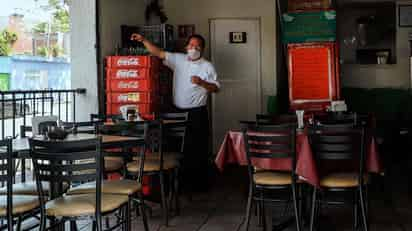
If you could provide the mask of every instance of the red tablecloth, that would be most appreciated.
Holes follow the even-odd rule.
[[[216,165],[222,172],[226,164],[232,164],[247,165],[247,160],[243,136],[242,132],[233,131],[229,131],[226,135],[215,160]],[[302,131],[297,133],[296,146],[297,159],[296,174],[300,176],[305,181],[315,186],[319,186],[319,175],[316,163],[311,150],[308,137],[305,132]],[[372,136],[369,140],[367,155],[366,167],[369,172],[378,173],[382,172],[379,156],[376,146],[375,140]],[[290,171],[291,163],[289,158],[285,158],[283,159],[254,159],[253,164],[261,168],[273,170],[281,170]]]

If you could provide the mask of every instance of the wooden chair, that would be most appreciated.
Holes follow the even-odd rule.
[[[51,228],[60,227],[67,221],[71,221],[72,228],[75,228],[75,220],[91,217],[97,230],[102,230],[102,217],[120,210],[125,215],[121,217],[118,225],[124,225],[129,228],[130,226],[130,208],[127,196],[123,195],[107,194],[103,193],[102,178],[102,167],[101,138],[76,141],[43,141],[31,139],[30,144],[39,194],[41,217],[40,231],[46,230],[46,218],[52,218]],[[62,190],[62,183],[73,185],[80,182],[94,182],[94,192],[86,194],[72,195],[66,195],[64,190]],[[52,187],[51,192],[51,200],[47,202],[44,199],[46,195],[41,184],[43,182],[48,182]]]
[[[4,226],[0,226],[1,230],[6,229],[9,231],[14,231],[14,224],[17,223],[17,230],[21,230],[21,224],[22,220],[28,217],[33,216],[37,213],[40,203],[37,196],[29,195],[15,195],[13,192],[13,182],[14,168],[13,164],[12,141],[10,140],[2,140],[0,143],[0,148],[2,149],[0,152],[0,181],[4,184],[5,182],[6,186],[5,189],[6,193],[0,196],[0,218],[7,221],[7,224]],[[18,217],[18,221],[14,220]]]
[[[286,124],[282,125],[260,125],[262,126],[252,125],[243,129],[248,166],[249,182],[249,193],[246,211],[245,231],[249,229],[251,210],[253,201],[261,202],[263,215],[262,216],[264,219],[264,202],[284,202],[289,201],[274,198],[267,192],[286,190],[290,190],[292,199],[296,222],[296,226],[298,231],[300,230],[300,211],[298,211],[297,184],[297,177],[295,173],[296,163],[295,143],[296,131],[296,125],[292,124]],[[261,169],[257,170],[258,166],[254,165],[252,160],[267,159],[275,160],[279,158],[291,158],[290,171],[284,172]],[[265,218],[262,223],[265,225]]]
[[[362,127],[357,127],[352,123],[348,124],[324,125],[311,127],[309,131],[311,147],[316,159],[318,168],[324,169],[328,168],[328,171],[320,175],[320,189],[314,188],[312,198],[312,206],[310,226],[310,230],[312,231],[314,227],[315,217],[320,214],[319,203],[335,204],[344,204],[344,201],[335,201],[325,200],[321,197],[330,192],[349,192],[353,193],[353,204],[354,218],[353,229],[357,230],[358,214],[358,210],[360,207],[363,226],[364,231],[368,230],[367,212],[365,198],[365,190],[368,180],[365,170],[365,129]],[[331,161],[335,162],[336,166],[331,163]],[[347,165],[348,168],[342,168]],[[354,163],[356,167],[353,169]]]

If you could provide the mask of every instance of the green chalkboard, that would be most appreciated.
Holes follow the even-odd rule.
[[[283,14],[282,19],[283,30],[282,37],[283,43],[294,43],[317,42],[331,42],[336,41],[336,11],[320,11],[318,12],[311,12],[289,13]]]

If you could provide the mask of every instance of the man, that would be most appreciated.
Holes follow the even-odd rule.
[[[196,191],[203,191],[207,190],[208,182],[209,131],[209,123],[207,105],[208,94],[217,92],[220,87],[215,69],[213,65],[202,57],[205,47],[205,39],[199,35],[193,35],[188,38],[185,48],[187,52],[186,54],[166,52],[156,46],[139,34],[132,34],[131,39],[143,43],[146,48],[151,54],[165,61],[163,63],[174,71],[173,95],[174,103],[178,110],[182,112],[188,112],[189,116],[189,124],[185,144],[185,156],[182,164],[183,170],[183,182],[189,190]]]

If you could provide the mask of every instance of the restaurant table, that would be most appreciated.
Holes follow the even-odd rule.
[[[127,147],[141,145],[144,141],[144,137],[131,137],[125,136],[103,135],[99,135],[83,133],[79,133],[77,134],[69,134],[65,139],[61,140],[57,140],[57,142],[78,141],[86,139],[90,139],[95,138],[98,136],[102,136],[102,148],[106,148]],[[13,139],[13,143],[12,148],[14,153],[26,153],[30,150],[29,139],[28,137]],[[45,136],[37,136],[39,137],[34,137],[34,139],[46,140]]]
[[[297,162],[295,172],[301,179],[316,187],[320,186],[319,172],[320,172],[315,161],[310,145],[308,136],[306,130],[298,129],[296,135],[296,148]],[[224,170],[225,165],[230,164],[247,165],[247,160],[243,135],[242,132],[236,131],[229,131],[226,135],[215,159],[215,164],[220,171]],[[367,139],[366,166],[367,171],[371,173],[382,173],[383,171],[377,148],[375,139],[372,135]],[[291,163],[289,158],[284,158],[280,159],[252,159],[254,165],[260,168],[271,170],[286,171],[290,171]]]

